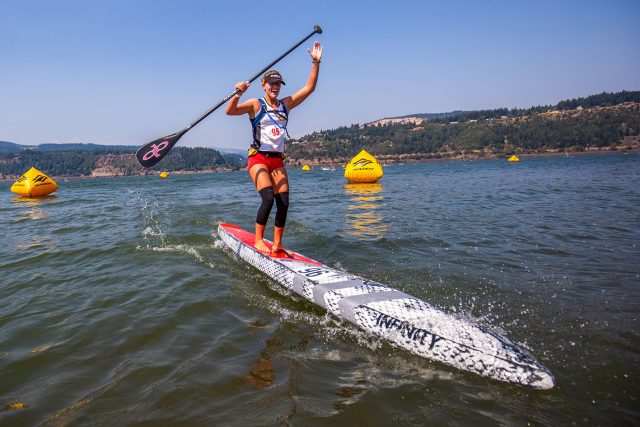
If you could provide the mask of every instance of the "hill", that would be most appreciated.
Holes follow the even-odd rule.
[[[465,112],[462,111],[452,111],[454,112],[440,113],[422,113],[402,116],[392,117],[385,118],[377,120],[373,122],[367,123],[364,125],[374,125],[399,124],[404,124],[408,123],[419,124],[426,120],[429,120],[437,118],[446,118],[459,115]]]
[[[45,144],[46,150],[20,148],[19,152],[6,152],[0,151],[0,178],[9,179],[16,178],[33,166],[52,176],[119,176],[142,175],[158,172],[153,170],[145,170],[137,162],[134,153],[136,147],[122,146],[97,146],[93,144],[70,144],[64,145],[57,150],[52,149],[55,144]],[[203,148],[175,147],[155,169],[171,171],[205,172],[210,171],[235,170],[246,164],[246,159],[237,154],[221,153],[215,149]],[[9,149],[15,148],[10,145],[4,144],[0,146]],[[75,149],[77,145],[82,145]]]
[[[14,143],[6,141],[0,141],[0,153],[17,153],[21,151],[26,147],[15,143]]]
[[[115,152],[127,152],[132,153],[136,151],[137,147],[125,145],[102,145],[90,143],[61,143],[63,144],[46,143],[34,146],[23,145],[6,141],[0,141],[0,153],[19,153],[24,150],[44,151],[48,152],[61,151],[85,151],[110,153]]]
[[[560,102],[554,106],[539,106],[526,109],[502,109],[454,112],[441,115],[415,115],[389,118],[363,125],[358,124],[310,134],[291,142],[288,151],[289,163],[295,165],[306,163],[315,164],[332,164],[345,162],[364,148],[384,162],[449,158],[471,158],[505,156],[517,153],[546,153],[550,152],[631,149],[640,148],[640,91],[624,91],[616,93],[605,93]]]
[[[90,143],[71,143],[63,144],[45,143],[31,148],[36,151],[50,152],[61,151],[88,151],[93,152],[116,153],[122,152],[123,153],[135,153],[138,147],[126,145],[102,145]]]

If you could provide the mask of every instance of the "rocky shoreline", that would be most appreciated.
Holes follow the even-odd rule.
[[[488,160],[505,159],[515,153],[520,159],[544,157],[577,156],[630,153],[640,153],[640,146],[622,146],[618,149],[611,149],[610,147],[594,148],[584,151],[572,151],[550,150],[542,152],[520,152],[517,150],[513,153],[504,154],[472,153],[454,154],[453,152],[447,153],[419,153],[392,155],[380,155],[374,156],[380,163],[387,164],[398,164],[428,162],[459,161]],[[299,159],[287,159],[285,163],[290,168],[300,168],[304,165],[308,165],[311,167],[335,167],[344,165],[349,162],[352,158],[343,158],[331,159],[327,158],[305,159]]]
[[[143,170],[127,174],[117,170],[101,169],[95,169],[91,175],[47,175],[54,180],[77,179],[89,179],[110,178],[121,177],[148,176],[158,175],[164,170]],[[204,170],[187,170],[165,171],[170,175],[205,174],[210,173],[229,172],[238,170],[238,168],[226,167],[216,167]],[[18,179],[21,176],[15,175],[5,175],[0,177],[0,182],[12,182]],[[45,173],[47,171],[41,171]]]
[[[459,161],[468,161],[506,159],[513,153],[499,155],[475,152],[462,154],[446,153],[419,153],[392,155],[381,155],[375,156],[378,161],[385,165],[430,162]],[[610,147],[592,148],[586,151],[571,151],[549,150],[542,152],[514,152],[521,159],[546,157],[598,155],[632,153],[640,153],[640,146],[622,146],[618,149],[611,149]],[[53,180],[70,179],[84,179],[141,176],[158,175],[163,169],[149,170],[142,169],[128,173],[119,168],[100,166],[92,171],[92,175],[72,176],[64,176],[49,175]],[[313,167],[341,168],[352,159],[347,157],[334,159],[325,158],[307,159],[288,158],[285,162],[288,169],[300,169],[304,164]],[[245,168],[235,168],[228,166],[220,166],[202,170],[185,170],[167,171],[170,175],[201,174],[237,171]],[[21,176],[6,175],[0,177],[0,182],[13,182]]]

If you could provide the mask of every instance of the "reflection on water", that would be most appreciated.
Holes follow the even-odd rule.
[[[56,248],[56,244],[47,237],[34,235],[30,236],[29,240],[19,241],[15,242],[15,251],[24,251],[33,252],[38,250],[47,251],[52,250]]]
[[[275,372],[270,354],[265,350],[261,354],[259,359],[254,362],[249,373],[245,377],[245,379],[258,388],[268,387],[272,384],[275,378]]]
[[[299,340],[291,342],[284,335],[287,331],[279,327],[266,341],[266,345],[260,353],[258,360],[254,361],[248,374],[243,378],[257,388],[269,387],[273,384],[276,377],[276,372],[273,363],[274,358],[283,359],[283,351],[287,354],[295,354],[307,352],[307,347],[312,337],[305,335]],[[263,328],[267,326],[258,321],[251,323],[252,328]],[[294,393],[290,389],[289,394]]]
[[[258,360],[253,363],[250,371],[244,378],[256,387],[259,388],[271,386],[275,378],[275,372],[270,354],[275,340],[272,338],[267,341],[267,346],[262,351]],[[250,323],[250,326],[253,331],[266,328],[267,324],[257,320]]]
[[[59,198],[58,197],[57,195],[49,195],[47,196],[29,197],[25,196],[19,197],[13,197],[12,200],[14,202],[27,202],[29,206],[30,205],[36,205],[40,202],[55,199]]]
[[[347,183],[345,186],[345,194],[350,197],[347,206],[347,233],[359,239],[366,240],[373,240],[382,237],[388,229],[388,225],[385,220],[385,216],[382,214],[381,209],[384,205],[383,184],[379,183]]]
[[[47,212],[39,207],[43,202],[48,201],[53,199],[57,199],[58,196],[52,195],[54,196],[26,197],[15,197],[11,199],[15,203],[22,203],[30,208],[26,210],[22,211],[23,215],[20,219],[13,221],[15,222],[19,222],[27,220],[39,220],[47,217],[48,216]]]

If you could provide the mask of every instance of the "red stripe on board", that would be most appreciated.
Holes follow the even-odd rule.
[[[277,254],[268,254],[259,251],[254,247],[255,235],[243,229],[236,225],[230,224],[220,224],[219,226],[227,232],[235,237],[240,241],[260,253],[273,259],[282,259],[293,260],[308,263],[315,265],[322,266],[323,264],[303,256],[293,251],[286,251],[293,257],[290,257],[281,252]],[[267,240],[265,240],[267,247],[271,248],[272,243]]]

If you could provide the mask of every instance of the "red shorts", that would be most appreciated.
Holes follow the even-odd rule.
[[[265,165],[270,173],[279,168],[283,168],[284,166],[283,158],[280,156],[268,156],[260,152],[257,153],[248,157],[248,163],[247,170],[250,170],[253,166],[257,164],[261,164]]]

